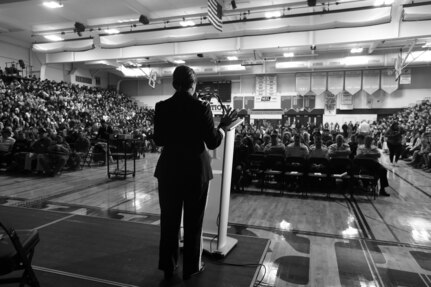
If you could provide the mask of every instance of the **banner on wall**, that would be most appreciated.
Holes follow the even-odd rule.
[[[337,98],[341,99],[340,100],[340,107],[339,105],[340,110],[352,110],[353,108],[353,95],[351,94],[347,91],[343,91],[337,95]]]
[[[305,95],[304,96],[304,109],[309,112],[315,109],[316,98],[316,94],[313,92],[309,92]]]
[[[264,76],[256,76],[256,91],[254,101],[254,109],[280,109],[281,102],[280,97],[277,93],[277,75],[266,75]]]
[[[234,97],[234,100],[233,107],[235,110],[239,110],[243,109],[243,97]]]
[[[253,109],[254,107],[254,97],[244,97],[244,109],[249,110]]]
[[[336,115],[337,100],[337,96],[330,92],[331,91],[326,91],[324,94],[324,111],[325,115]]]
[[[362,72],[360,71],[346,71],[345,74],[345,89],[343,89],[352,95],[353,95],[361,90],[362,78]]]
[[[385,91],[386,93],[390,94],[397,90],[398,88],[398,82],[396,79],[395,75],[395,71],[392,69],[386,69],[381,71],[381,89]]]
[[[292,96],[281,96],[281,109],[285,112],[286,112],[292,108]]]
[[[328,91],[329,91],[334,95],[336,95],[343,91],[344,87],[344,72],[328,72]]]
[[[364,70],[363,73],[363,80],[362,89],[369,94],[372,94],[376,92],[380,87],[380,70]]]
[[[327,88],[327,74],[323,72],[318,72],[320,73],[313,73],[311,77],[311,91],[318,95],[322,94]]]
[[[311,74],[309,73],[299,73],[297,74],[296,75],[296,92],[300,94],[300,95],[304,95],[308,92],[310,91],[311,85]]]
[[[293,109],[298,112],[304,110],[304,96],[298,94],[292,97],[292,109]]]

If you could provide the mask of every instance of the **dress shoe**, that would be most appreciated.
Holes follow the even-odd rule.
[[[183,274],[183,279],[185,280],[189,280],[192,276],[196,276],[202,273],[205,269],[205,264],[203,261],[201,264],[200,270],[194,273],[190,274]]]
[[[381,196],[385,196],[389,197],[391,195],[384,190],[380,190],[379,196],[380,195]]]

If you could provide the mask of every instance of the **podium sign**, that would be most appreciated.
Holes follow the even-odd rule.
[[[234,146],[235,128],[243,122],[243,119],[238,119],[227,128],[225,136],[222,143],[217,149],[208,151],[212,159],[211,164],[214,177],[210,182],[206,208],[203,225],[203,249],[211,253],[215,253],[224,256],[236,245],[237,240],[233,238],[227,237],[227,229],[230,199],[231,181],[233,158]]]

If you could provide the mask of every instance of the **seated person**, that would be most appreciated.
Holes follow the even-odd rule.
[[[10,164],[12,154],[12,150],[15,142],[15,140],[12,136],[12,128],[10,127],[6,127],[2,129],[0,141],[0,166],[6,165],[4,166],[6,166]]]
[[[414,135],[414,137],[411,141],[413,142],[405,148],[401,156],[401,158],[406,159],[413,155],[413,154],[415,151],[419,151],[421,147],[421,136],[420,132],[416,132]]]
[[[373,164],[369,166],[370,171],[378,177],[380,181],[380,196],[391,196],[384,189],[389,186],[387,176],[387,171],[378,161],[378,159],[381,155],[377,147],[372,145],[373,139],[371,136],[366,136],[364,145],[358,146],[357,154],[356,158],[367,158],[373,160]]]
[[[13,144],[12,153],[12,157],[11,161],[10,170],[17,171],[23,171],[24,169],[25,164],[25,160],[28,154],[31,150],[30,145],[31,145],[31,141],[30,140],[26,138],[26,134],[21,130],[16,132],[16,140],[14,146]]]
[[[69,146],[62,136],[56,135],[53,139],[51,143],[47,149],[47,153],[45,153],[41,159],[41,164],[45,175],[54,176],[58,174],[63,168],[66,164],[68,160],[71,151]]]
[[[332,143],[333,139],[333,138],[330,133],[329,129],[324,129],[323,131],[322,138],[322,142],[326,145],[328,146],[328,142],[331,141]]]
[[[36,161],[36,168],[35,172],[42,173],[43,169],[41,164],[41,160],[45,153],[47,153],[48,149],[48,148],[51,144],[52,140],[51,139],[48,135],[48,131],[44,128],[42,128],[42,127],[38,129],[39,138],[31,145],[32,152],[27,155],[25,165],[25,170],[32,171],[34,165],[34,161]]]
[[[344,137],[340,134],[339,133],[336,137],[336,143],[333,144],[329,146],[329,149],[328,154],[329,158],[349,158],[351,152],[350,148],[348,144],[344,142]]]
[[[267,154],[277,154],[284,155],[285,151],[285,146],[278,137],[278,134],[275,130],[271,135],[271,141],[269,144],[265,146],[264,151]]]
[[[286,157],[298,157],[307,158],[309,154],[309,151],[306,145],[302,143],[301,142],[301,137],[299,134],[295,134],[294,137],[294,142],[290,144],[286,147],[286,151],[285,153]]]
[[[322,138],[320,134],[321,133],[315,133],[313,137],[314,137],[314,144],[310,146],[309,151],[309,157],[312,158],[328,158],[328,148],[322,142]]]
[[[415,151],[413,154],[411,162],[406,164],[413,166],[415,168],[426,168],[427,156],[431,151],[431,147],[428,138],[424,133],[421,138],[421,142],[420,149]]]

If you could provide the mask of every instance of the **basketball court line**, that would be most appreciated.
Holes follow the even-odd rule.
[[[425,195],[429,197],[430,199],[431,197],[431,195],[429,194],[425,191],[419,187],[416,186],[408,180],[399,175],[398,173],[390,169],[386,169],[391,172],[399,178],[401,179],[413,187],[421,192]]]
[[[65,220],[74,216],[76,215],[74,214],[72,214],[61,218],[45,224],[34,228],[34,229],[39,230],[46,227],[57,223]]]
[[[114,286],[123,287],[138,287],[140,286],[128,284],[112,281],[98,278],[94,277],[77,274],[53,269],[37,266],[32,265],[33,269],[36,270],[55,274],[74,278],[79,279],[101,283]]]

